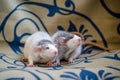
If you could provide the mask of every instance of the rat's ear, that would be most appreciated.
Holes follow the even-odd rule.
[[[34,49],[36,51],[41,51],[42,47],[40,46],[35,46]]]
[[[59,43],[64,43],[65,41],[65,37],[59,37]]]

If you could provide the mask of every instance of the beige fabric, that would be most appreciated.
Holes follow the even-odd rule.
[[[83,14],[90,18],[95,24],[99,29],[104,36],[108,44],[108,47],[114,49],[119,49],[120,38],[120,34],[117,33],[117,28],[119,24],[120,20],[120,19],[113,16],[105,10],[100,1],[92,0],[94,1],[89,1],[83,0],[79,1],[75,0],[76,1],[73,1],[76,7],[75,8],[75,12]],[[99,44],[103,45],[101,41],[101,39],[95,29],[92,27],[93,25],[83,17],[79,16],[75,14],[67,15],[67,16],[56,13],[54,16],[50,17],[47,16],[49,12],[48,11],[46,8],[32,5],[22,5],[24,6],[20,6],[19,9],[26,9],[31,11],[38,15],[40,17],[44,24],[47,28],[51,35],[52,34],[58,29],[56,27],[59,25],[63,26],[66,29],[68,29],[69,25],[69,21],[72,21],[79,30],[80,25],[83,24],[84,24],[85,28],[89,29],[87,34],[91,34],[93,37],[93,38],[97,40]],[[41,26],[42,26],[40,22],[32,15],[26,12],[21,11],[17,11],[13,13],[7,23],[4,30],[5,30],[5,33],[7,40],[13,40],[13,34],[14,26],[18,20],[19,21],[22,18],[26,17],[31,18],[33,18],[38,25],[42,29],[40,30],[44,30]],[[0,4],[0,24],[8,14],[11,11],[20,3],[24,1],[21,0],[17,1],[16,0],[10,1],[12,0],[2,0]],[[27,20],[25,21],[24,21],[18,26],[21,26],[17,28],[17,35],[21,35],[23,33],[27,31],[32,33],[36,31],[36,28],[32,26],[36,26],[34,24]],[[114,2],[107,0],[105,2],[108,8],[112,11],[116,13],[120,13],[119,4],[119,0],[115,0]],[[63,8],[69,10],[73,9],[71,8],[73,7],[69,8],[65,7],[65,0],[61,0],[63,1],[57,1],[56,0],[58,7]],[[52,0],[48,1],[40,0],[42,1],[37,1],[44,4],[54,5]],[[2,35],[1,33],[0,40],[3,40]],[[64,11],[63,13],[68,13]],[[11,32],[11,33],[8,32],[12,31]]]
[[[99,80],[106,79],[111,77],[115,77],[116,80],[120,80],[120,67],[119,63],[120,57],[120,51],[117,49],[120,49],[120,0],[2,0],[0,2],[0,65],[0,79],[19,79],[24,80],[22,79],[28,80],[32,79],[33,80],[37,78],[38,79],[36,76],[40,77],[42,79],[46,79],[46,80],[50,79],[61,80],[69,80],[71,76],[75,78],[78,79],[79,76],[80,80],[82,78],[86,78],[89,80],[92,75],[92,79],[97,80],[95,77],[96,75]],[[53,67],[34,67],[32,68],[26,67],[27,65],[19,60],[22,54],[23,48],[20,44],[25,42],[28,36],[26,36],[22,37],[20,41],[17,42],[18,38],[25,33],[33,33],[37,31],[38,31],[36,25],[38,25],[40,29],[40,30],[45,31],[45,27],[51,35],[55,33],[58,29],[58,27],[63,26],[61,27],[65,29],[65,31],[75,31],[79,32],[79,29],[80,31],[83,25],[84,27],[81,33],[85,36],[88,35],[86,36],[92,35],[85,40],[88,41],[96,40],[97,44],[101,45],[101,46],[105,47],[106,43],[110,49],[115,50],[110,53],[108,52],[92,52],[92,54],[88,54],[82,55],[82,58],[78,59],[75,60],[75,63],[69,65],[64,63],[62,65],[62,69],[58,70],[54,70]],[[82,76],[83,72],[87,72],[89,73]],[[84,30],[88,30],[89,31],[83,34]],[[64,79],[65,74],[69,76]],[[15,73],[19,74],[20,75],[15,75]],[[39,5],[35,4],[33,3],[38,3]],[[57,6],[55,6],[55,1]],[[22,4],[25,2],[27,4]],[[103,6],[103,5],[105,2],[105,6]],[[7,18],[7,17],[8,15],[11,15]],[[30,11],[31,12],[26,12],[26,11]],[[72,73],[67,73],[67,72],[71,72]],[[103,1],[104,3],[100,3]],[[75,10],[71,10],[75,8]],[[16,25],[16,29],[15,31],[15,27]],[[27,3],[32,2],[29,4]],[[68,15],[66,14],[71,13]],[[77,75],[78,77],[74,76]],[[106,5],[107,9],[105,7]],[[68,5],[70,4],[71,6]],[[77,30],[74,29],[76,28]]]

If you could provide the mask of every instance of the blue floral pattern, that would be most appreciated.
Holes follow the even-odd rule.
[[[64,72],[65,73],[60,76],[61,78],[70,79],[70,80],[99,80],[100,77],[100,80],[113,80],[117,78],[120,78],[120,76],[113,76],[111,72],[107,72],[106,74],[104,70],[100,70],[98,71],[98,76],[97,76],[97,74],[93,72],[91,72],[90,70],[85,70],[83,69],[83,70],[81,70],[81,72],[79,73],[79,75],[76,74],[76,73],[73,72]],[[98,77],[99,76],[99,77]]]
[[[108,47],[107,43],[103,35],[97,26],[90,18],[83,14],[75,11],[76,6],[75,5],[73,1],[71,0],[66,0],[65,2],[65,6],[67,7],[71,7],[71,10],[62,8],[57,5],[57,1],[55,0],[54,1],[53,5],[45,4],[36,2],[32,2],[30,1],[21,3],[16,6],[5,18],[2,23],[0,29],[0,33],[1,31],[4,38],[4,40],[8,43],[11,48],[15,53],[19,54],[21,53],[22,55],[22,52],[20,48],[20,47],[24,47],[24,44],[19,42],[22,40],[20,39],[22,39],[26,36],[28,36],[32,33],[24,33],[20,36],[17,35],[17,28],[21,26],[18,26],[23,22],[27,20],[31,21],[35,26],[38,31],[41,30],[37,23],[36,23],[34,19],[27,17],[21,19],[15,24],[14,31],[14,37],[13,41],[8,41],[6,38],[5,31],[5,27],[7,23],[9,20],[9,19],[12,15],[13,14],[18,11],[25,12],[26,12],[36,17],[42,25],[42,27],[43,27],[45,31],[49,33],[49,32],[46,27],[44,23],[43,22],[40,17],[33,12],[29,10],[25,9],[21,9],[22,6],[28,4],[26,5],[31,5],[31,6],[33,5],[38,7],[42,7],[48,9],[49,12],[47,16],[50,17],[52,17],[57,13],[61,15],[67,15],[65,16],[72,14],[78,15],[78,16],[82,17],[89,22],[99,35],[101,38],[103,42],[103,45],[106,47]],[[68,31],[78,31],[72,21],[69,22],[70,25],[68,29]],[[83,35],[84,34],[89,31],[87,30],[89,29],[85,29],[84,31],[85,26],[82,24],[79,29],[79,33],[80,31]],[[89,53],[93,50],[91,49],[95,49],[95,47],[90,47],[89,50],[84,51]],[[88,37],[92,37],[92,35],[91,34],[87,35],[84,35],[85,39],[90,38]],[[59,31],[60,30],[62,30],[64,29],[60,26],[58,26]],[[96,40],[92,40],[92,42],[96,42]]]
[[[15,60],[6,55],[2,54],[0,56],[0,63],[3,64],[7,64],[7,66],[2,68],[0,68],[0,75],[1,79],[4,79],[4,73],[7,73],[5,74],[12,76],[10,77],[5,77],[6,80],[27,80],[24,78],[28,77],[23,74],[30,75],[29,77],[34,78],[33,80],[35,79],[40,80],[44,79],[43,75],[44,76],[48,79],[53,80],[57,79],[56,78],[56,77],[50,73],[54,73],[54,70],[56,73],[56,69],[58,71],[62,70],[63,70],[63,71],[63,72],[58,75],[57,77],[58,77],[64,80],[64,79],[67,80],[92,80],[90,79],[95,80],[111,80],[120,79],[120,75],[119,74],[117,75],[113,72],[117,72],[120,73],[120,68],[112,66],[104,66],[104,70],[103,68],[101,68],[96,72],[95,70],[95,72],[91,69],[90,69],[87,67],[86,66],[82,67],[79,66],[75,67],[71,67],[71,69],[74,71],[69,70],[69,68],[67,68],[64,66],[63,65],[59,66],[45,67],[47,66],[40,66],[36,68],[31,68],[27,67],[26,63],[20,62],[22,61]],[[94,64],[96,60],[96,59],[100,59],[99,58],[91,58],[97,56],[104,53],[105,52],[101,53],[94,54],[90,56],[86,56],[85,58],[76,60],[74,65],[85,63],[83,64]],[[119,56],[120,58],[120,53],[119,53],[120,51],[115,51],[113,52],[117,54],[115,54],[111,53],[114,55],[109,56],[105,56],[106,54],[104,55],[105,57],[100,58],[102,59],[106,58],[105,59],[107,62],[107,60],[118,62],[120,61]],[[15,75],[10,74],[12,73],[16,73],[14,72],[20,73],[22,74],[18,77]],[[63,69],[65,69],[68,71],[64,71]],[[109,64],[111,64],[110,62]],[[70,67],[70,65],[68,66]],[[95,68],[94,66],[93,68]]]
[[[90,53],[94,50],[100,50],[100,48],[93,46],[84,45],[82,50],[82,54],[86,56],[79,59],[74,60],[73,64],[65,64],[57,66],[54,66],[48,67],[44,65],[40,65],[37,67],[27,67],[27,65],[25,62],[21,62],[19,59],[15,59],[8,55],[1,52],[0,53],[0,65],[1,63],[0,70],[0,79],[3,80],[31,80],[29,79],[36,80],[45,80],[43,79],[50,80],[55,80],[59,78],[59,79],[66,80],[115,80],[119,80],[120,78],[120,64],[119,66],[120,60],[120,52],[119,50],[111,52],[112,53],[106,52],[100,52],[89,54],[83,54],[86,53]],[[43,8],[47,10],[48,11],[46,16],[49,18],[53,18],[57,14],[66,17],[71,15],[75,15],[89,23],[89,26],[84,24],[85,23],[80,23],[79,26],[71,19],[68,22],[67,30],[65,27],[58,23],[56,27],[54,27],[58,30],[62,30],[66,31],[71,32],[75,31],[81,33],[84,37],[84,38],[86,42],[89,38],[92,42],[96,43],[98,42],[96,38],[91,34],[88,32],[90,31],[88,27],[91,27],[95,32],[101,40],[103,42],[101,42],[104,47],[108,47],[108,44],[106,39],[103,33],[99,28],[100,26],[96,24],[96,22],[90,17],[83,13],[76,10],[76,5],[73,0],[64,0],[64,8],[59,6],[58,1],[59,0],[53,0],[53,4],[44,3],[35,1],[31,1],[27,0],[25,1],[20,3],[15,6],[7,15],[3,20],[0,25],[0,29],[1,35],[2,35],[4,40],[8,45],[11,49],[11,52],[16,53],[15,55],[21,56],[23,53],[21,48],[25,47],[24,46],[24,43],[20,42],[23,38],[32,34],[31,32],[25,32],[18,35],[18,30],[21,26],[20,25],[24,22],[28,21],[34,25],[33,27],[37,29],[35,30],[38,31],[43,30],[49,33],[51,32],[42,19],[37,13],[23,7],[24,5],[34,6],[38,8]],[[25,12],[33,16],[34,18],[27,16],[21,18],[21,17],[14,23],[13,30],[13,34],[11,31],[10,35],[14,35],[12,40],[7,39],[8,35],[6,35],[6,32],[7,26],[10,22],[11,17],[16,17],[13,15],[17,13],[17,11],[22,12],[20,13]],[[109,14],[113,17],[117,18],[118,20],[120,17],[120,13],[116,12],[110,8],[106,1],[102,0],[97,1],[100,3],[102,8]],[[120,34],[120,23],[119,23],[116,29],[117,33]],[[105,60],[107,64],[103,64]],[[37,20],[39,23],[35,22]]]

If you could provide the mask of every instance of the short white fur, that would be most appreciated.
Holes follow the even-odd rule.
[[[40,32],[37,32],[33,34],[29,37],[28,38],[25,43],[24,50],[24,57],[28,59],[29,65],[30,66],[34,66],[35,61],[36,62],[43,63],[48,63],[52,61],[55,56],[56,58],[58,50],[55,46],[54,44],[49,44],[48,45],[49,49],[43,49],[41,48],[39,52],[39,50],[37,51],[36,52],[35,48],[38,47],[38,43],[42,40],[47,40],[52,42],[53,43],[53,41],[48,33],[42,31],[38,31]],[[40,44],[39,47],[41,46]],[[55,53],[56,51],[56,55]]]

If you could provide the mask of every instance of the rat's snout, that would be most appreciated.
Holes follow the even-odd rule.
[[[58,51],[54,51],[54,54],[57,55],[58,53]]]
[[[81,40],[80,36],[77,40],[78,42],[77,46],[79,46],[81,43],[82,38]]]
[[[81,43],[82,39],[79,37],[77,40],[79,44]]]
[[[79,43],[81,40],[81,38],[78,38]]]

